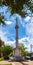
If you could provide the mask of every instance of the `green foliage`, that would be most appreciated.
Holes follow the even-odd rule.
[[[0,58],[1,56],[1,48],[4,44],[4,43],[0,38]]]
[[[3,5],[9,6],[8,7],[12,14],[16,13],[22,16],[23,17],[25,17],[26,13],[27,14],[23,9],[23,5],[27,5],[32,12],[33,12],[33,0],[0,0],[0,4]]]
[[[31,56],[31,53],[29,52],[27,52],[26,56]]]
[[[6,65],[13,65],[11,64],[3,64]]]
[[[33,0],[29,0],[31,1],[27,2],[28,8],[29,6],[31,11],[33,14]]]
[[[33,11],[33,2],[30,0],[2,0],[2,4],[4,5],[8,4],[7,5],[11,11],[13,15],[13,13],[15,13],[19,14],[23,17],[24,17],[26,13],[27,12],[23,11],[23,5],[25,4],[29,6],[31,8],[29,9]]]
[[[5,24],[4,20],[4,16],[0,14],[0,25],[2,22],[3,26]]]
[[[5,59],[2,57],[1,56],[0,61],[3,61]]]
[[[0,48],[3,44],[4,46],[4,40],[3,42],[0,38]]]
[[[8,56],[9,54],[13,52],[13,47],[12,46],[8,46],[4,45],[2,48],[2,52],[4,56]]]
[[[19,44],[19,47],[21,51],[21,55],[24,56],[26,55],[26,50],[27,48],[23,45],[25,44]]]
[[[21,55],[25,57],[26,56],[30,56],[32,54],[28,52],[27,49],[24,44],[19,44],[19,47],[21,51]]]
[[[0,0],[0,5],[1,7],[1,2],[3,1]]]
[[[23,5],[27,2],[24,0],[14,0],[16,1],[12,0],[6,0],[7,5],[10,7],[12,14],[15,13],[17,13],[21,15],[21,16],[25,16],[26,12],[22,11],[23,9]]]

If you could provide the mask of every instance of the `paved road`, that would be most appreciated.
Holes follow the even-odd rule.
[[[0,65],[5,64],[12,63],[14,65],[33,65],[33,61],[29,61],[23,62],[10,62],[6,61],[2,61],[1,60]]]

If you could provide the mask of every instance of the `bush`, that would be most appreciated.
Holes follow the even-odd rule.
[[[1,56],[0,61],[3,61],[5,59],[2,57]]]

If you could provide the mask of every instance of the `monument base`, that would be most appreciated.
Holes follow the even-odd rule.
[[[21,51],[19,48],[15,48],[14,51],[14,56],[16,61],[21,61],[22,60]]]
[[[20,56],[21,54],[20,53],[20,49],[19,48],[15,48],[14,51],[14,55],[16,56]]]

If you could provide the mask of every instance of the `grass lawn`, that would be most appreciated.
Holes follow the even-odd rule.
[[[0,61],[3,61],[5,59],[2,57],[1,56]],[[11,64],[3,64],[6,65],[13,65]],[[0,63],[0,65],[1,65],[1,64]]]
[[[3,61],[5,59],[2,57],[1,56],[0,61]]]
[[[13,65],[11,64],[3,64],[6,65]]]
[[[3,64],[6,65],[13,65],[11,64]],[[1,64],[0,63],[0,65],[1,65]]]
[[[1,56],[0,61],[3,61],[5,59],[2,57]],[[13,65],[11,64],[3,64],[6,65]],[[1,65],[1,64],[0,63],[0,65]]]

